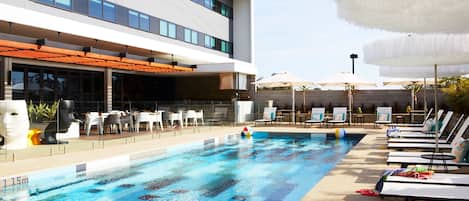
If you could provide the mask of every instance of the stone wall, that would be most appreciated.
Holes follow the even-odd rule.
[[[393,107],[393,113],[398,113],[405,112],[406,105],[410,105],[411,99],[409,90],[358,90],[354,92],[354,112],[358,106],[361,106],[364,113],[374,113],[376,106],[389,106]],[[331,111],[332,107],[348,105],[347,91],[339,90],[311,90],[306,92],[306,111],[310,110],[313,107],[326,107],[326,110]],[[256,106],[256,111],[262,111],[262,109],[266,104],[267,100],[274,100],[274,105],[279,108],[291,108],[292,94],[291,90],[258,90],[255,99]],[[303,109],[303,91],[296,91],[296,107],[298,111]],[[416,109],[423,109],[424,106],[423,91],[420,91],[417,95],[418,102],[416,105]],[[432,107],[434,103],[433,98],[433,90],[427,90],[426,94],[428,103],[428,108]],[[438,95],[439,106],[443,108],[447,108],[445,95],[440,92]]]

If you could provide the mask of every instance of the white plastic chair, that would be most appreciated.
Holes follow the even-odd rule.
[[[89,112],[91,113],[86,113],[86,118],[84,128],[85,126],[87,136],[89,136],[92,126],[96,126],[98,130],[99,134],[101,134],[103,133],[102,122],[102,118],[100,117],[98,112]]]
[[[375,126],[378,124],[391,124],[392,122],[392,107],[377,107],[376,111],[377,119],[375,122]]]
[[[155,115],[151,115],[153,114],[150,112],[139,112],[136,117],[135,128],[137,133],[138,132],[139,132],[140,127],[140,123],[146,123],[146,130],[147,132],[149,128],[152,133],[152,131],[153,123],[155,119]]]
[[[157,111],[156,112],[152,114],[154,118],[153,121],[154,124],[155,122],[158,126],[158,123],[162,131],[164,130],[163,125],[163,112]],[[153,127],[153,124],[150,126]]]
[[[180,111],[175,113],[173,112],[169,112],[168,115],[169,120],[171,127],[174,127],[174,121],[178,121],[181,126],[182,129],[184,126],[183,115],[182,111]]]
[[[203,110],[198,110],[200,111],[196,112],[196,119],[199,120],[200,118],[202,125],[206,124],[204,122],[204,117]]]
[[[194,110],[188,110],[185,114],[185,124],[187,128],[189,119],[192,119],[193,120],[193,124],[196,126],[198,126],[197,121],[197,112]]]

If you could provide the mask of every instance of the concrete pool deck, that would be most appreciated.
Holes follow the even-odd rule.
[[[66,152],[49,156],[37,155],[39,156],[13,162],[6,162],[4,161],[0,163],[0,178],[21,175],[39,170],[104,159],[120,155],[158,149],[163,150],[169,147],[180,144],[203,140],[209,138],[220,138],[229,134],[239,133],[242,126],[236,127],[201,127],[197,129],[190,128],[177,131],[169,131],[161,133],[161,136],[147,135],[143,135],[133,138],[119,139],[115,139],[107,141],[105,147],[91,149],[89,139],[82,143],[83,140],[72,141],[68,146],[81,146],[82,150],[77,147],[69,147]],[[348,133],[360,133],[367,134],[346,156],[338,165],[301,199],[305,201],[316,200],[324,201],[329,200],[347,200],[351,201],[360,200],[382,200],[378,197],[365,197],[355,193],[355,190],[366,188],[373,188],[381,172],[385,169],[397,166],[387,166],[385,163],[386,155],[388,151],[385,147],[386,140],[384,136],[385,129],[346,128]],[[335,128],[312,128],[290,127],[254,127],[255,131],[318,133],[333,133]],[[29,149],[20,154],[31,154],[35,156],[36,149]],[[394,200],[387,197],[385,200]],[[51,148],[44,148],[46,151]]]

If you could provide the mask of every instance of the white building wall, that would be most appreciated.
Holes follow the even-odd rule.
[[[138,11],[146,13],[150,15],[170,21],[183,26],[191,28],[200,32],[206,33],[229,42],[229,19],[219,14],[189,0],[108,0],[126,7],[135,9]]]
[[[233,3],[233,7],[234,11],[233,16],[233,43],[234,51],[233,58],[236,59],[251,63],[254,63],[254,35],[253,37],[254,29],[254,25],[253,4],[253,0],[235,0]]]

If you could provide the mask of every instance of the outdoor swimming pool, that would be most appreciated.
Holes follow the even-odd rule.
[[[157,157],[133,162],[127,167],[117,168],[93,174],[64,174],[60,176],[48,176],[43,173],[42,178],[30,179],[29,184],[22,188],[4,190],[1,200],[127,200],[225,200],[299,200],[324,176],[330,171],[363,136],[359,135],[348,135],[345,139],[336,140],[333,135],[319,134],[293,134],[256,132],[251,138],[244,138],[237,135],[227,136],[223,144],[207,143],[198,146],[192,145],[181,146],[170,151],[163,157]]]

